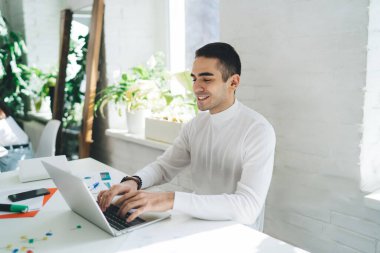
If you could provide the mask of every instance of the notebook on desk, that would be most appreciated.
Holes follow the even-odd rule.
[[[61,156],[57,156],[47,157],[37,158],[22,160],[19,161],[19,178],[21,182],[26,182],[47,179],[51,178],[50,177],[49,175],[42,164],[41,161],[47,161],[54,164],[63,164],[67,162],[67,160],[66,156],[62,155]]]
[[[43,164],[50,176],[53,180],[66,202],[73,211],[113,236],[117,236],[154,223],[167,218],[171,215],[166,212],[148,212],[141,215],[136,219],[130,223],[126,222],[127,217],[121,218],[117,216],[118,207],[112,205],[103,213],[91,193],[86,184],[78,177],[65,170],[65,165],[55,165],[45,161],[42,161]]]

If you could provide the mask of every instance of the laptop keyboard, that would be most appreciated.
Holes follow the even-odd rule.
[[[126,222],[126,220],[132,212],[128,212],[124,219],[122,218],[117,215],[117,213],[119,209],[120,208],[114,205],[110,205],[110,207],[104,212],[103,213],[111,226],[112,227],[119,231],[133,226],[141,224],[145,222],[146,221],[138,217],[131,222]]]

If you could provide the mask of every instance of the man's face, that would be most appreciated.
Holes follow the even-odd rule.
[[[209,110],[211,114],[217,113],[225,110],[231,106],[234,102],[234,92],[236,88],[239,83],[239,76],[235,75],[231,76],[225,83],[222,78],[222,74],[218,68],[219,60],[215,58],[197,57],[194,62],[192,71],[191,75],[193,79],[193,90],[195,95],[197,99],[197,103],[199,110],[204,111]]]

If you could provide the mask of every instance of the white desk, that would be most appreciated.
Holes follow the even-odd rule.
[[[113,237],[96,226],[71,211],[60,194],[57,192],[34,218],[0,219],[0,252],[12,252],[4,248],[10,243],[15,247],[28,246],[33,247],[33,252],[103,252],[224,252],[241,252],[290,253],[307,252],[266,235],[248,227],[229,221],[206,221],[195,219],[177,212],[172,212],[171,218],[118,237]],[[23,184],[19,182],[17,170],[0,174],[0,190],[12,188],[54,187],[53,181],[49,180],[37,181]],[[109,170],[112,176],[122,178],[125,174],[89,158],[70,162],[73,173],[83,173]],[[21,237],[26,236],[30,238],[42,238],[50,230],[53,235],[46,240],[34,241],[33,245],[22,241]],[[78,225],[82,225],[82,229],[74,229]]]

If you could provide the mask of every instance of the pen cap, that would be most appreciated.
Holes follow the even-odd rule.
[[[27,212],[28,210],[28,206],[24,205],[11,205],[10,210],[12,212]]]

